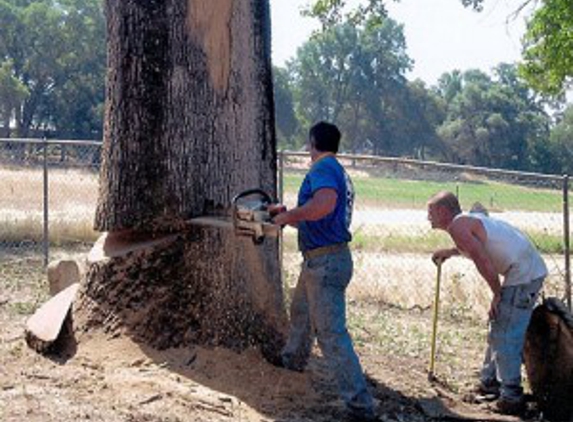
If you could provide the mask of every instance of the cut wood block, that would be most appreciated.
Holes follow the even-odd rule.
[[[80,269],[76,261],[67,259],[69,260],[62,260],[52,261],[49,265],[47,270],[48,282],[49,280],[50,295],[54,296],[58,293],[74,283],[79,283],[80,279]]]
[[[56,295],[43,305],[28,319],[26,329],[26,340],[29,346],[37,351],[41,352],[45,351],[56,341],[62,330],[80,285],[79,283],[74,283]]]

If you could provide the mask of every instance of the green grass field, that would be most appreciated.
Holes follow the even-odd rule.
[[[487,209],[501,211],[517,211],[562,212],[562,191],[539,188],[535,188],[491,181],[487,182],[441,182],[387,178],[371,176],[361,177],[354,176],[353,181],[356,192],[356,201],[363,205],[390,208],[406,208],[421,209],[425,208],[427,200],[435,193],[442,190],[449,190],[458,194],[463,208],[468,210],[474,202],[481,202]],[[302,173],[285,173],[284,188],[286,194],[295,194],[303,179]]]
[[[393,233],[382,235],[375,233],[369,233],[362,231],[354,231],[352,242],[353,249],[371,252],[418,253],[429,254],[437,249],[444,248],[448,248],[453,246],[451,239],[444,232],[434,231],[427,233],[415,233],[407,234]],[[540,252],[546,254],[555,254],[559,255],[564,253],[564,249],[562,236],[549,234],[539,231],[524,231],[532,241]],[[286,250],[291,251],[297,250],[295,234],[292,234],[284,236],[284,246]]]

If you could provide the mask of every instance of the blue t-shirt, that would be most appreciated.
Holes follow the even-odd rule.
[[[321,247],[350,241],[352,237],[349,230],[351,222],[354,199],[354,189],[350,178],[342,166],[334,156],[326,156],[313,164],[306,176],[299,191],[297,205],[301,206],[310,200],[315,192],[322,188],[330,188],[335,190],[337,194],[337,201],[334,211],[321,219],[316,221],[304,221],[298,223],[298,238],[299,248],[302,252]]]

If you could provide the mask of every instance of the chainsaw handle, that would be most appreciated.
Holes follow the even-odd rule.
[[[257,188],[252,188],[254,189],[249,189],[239,193],[232,198],[232,205],[236,205],[237,201],[242,198],[248,196],[256,194],[260,195],[268,204],[272,203],[273,201],[271,197],[268,193],[261,189]]]

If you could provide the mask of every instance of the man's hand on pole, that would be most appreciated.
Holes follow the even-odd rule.
[[[432,260],[434,264],[439,265],[441,264],[451,257],[459,254],[458,250],[454,248],[450,249],[442,249],[435,251],[432,255]]]

